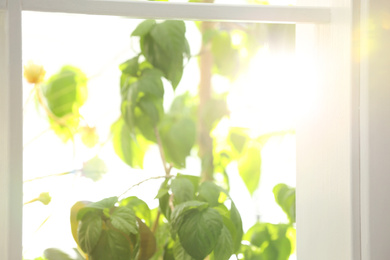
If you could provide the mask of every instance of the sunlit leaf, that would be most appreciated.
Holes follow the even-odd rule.
[[[151,225],[151,213],[149,208],[147,204],[142,200],[134,196],[131,196],[120,201],[120,206],[123,206],[131,208],[135,213],[137,217],[145,221],[147,225]]]
[[[139,134],[135,140],[132,134],[122,119],[120,119],[112,125],[111,129],[113,136],[113,140],[114,149],[116,153],[125,163],[134,168],[143,168],[143,164],[144,156],[146,152],[148,146],[148,142]]]
[[[44,192],[40,193],[40,194],[38,198],[38,202],[39,201],[45,205],[48,205],[51,201],[51,197],[49,193],[50,192]]]
[[[223,225],[221,232],[221,233],[217,241],[214,251],[214,255],[215,259],[222,260],[228,260],[233,253],[233,240],[231,235],[227,227]]]
[[[137,56],[133,58],[128,60],[120,65],[119,67],[122,72],[122,73],[135,77],[138,75],[138,70],[139,66],[138,62],[139,56]]]
[[[178,234],[180,239],[180,243],[189,255],[198,260],[202,260],[203,259],[212,252],[216,245],[220,236],[223,227],[223,223],[222,218],[216,209],[208,208],[202,211],[198,210],[192,210],[191,214],[187,214],[178,229]]]
[[[261,154],[259,145],[255,143],[248,145],[243,152],[239,159],[238,164],[239,173],[247,188],[251,195],[257,188],[259,184],[261,171]]]
[[[102,220],[99,214],[94,214],[94,212],[89,212],[84,216],[79,225],[78,232],[78,239],[80,247],[83,251],[89,254],[94,250],[97,244],[99,239],[102,232]]]
[[[78,236],[77,233],[79,224],[79,220],[77,218],[78,212],[87,205],[91,203],[92,202],[84,201],[78,201],[72,206],[71,211],[70,217],[71,229],[72,235],[77,245],[79,246]]]
[[[242,220],[240,215],[233,201],[231,201],[230,218],[233,224],[235,229],[235,233],[233,237],[234,252],[236,252],[239,250],[241,242],[243,235],[243,231]]]
[[[129,260],[132,254],[131,245],[129,242],[128,238],[123,235],[118,231],[110,229],[106,230],[103,230],[100,237],[95,249],[89,256],[89,260],[108,260],[106,259],[115,260]]]
[[[85,145],[90,148],[94,147],[98,142],[99,141],[99,137],[96,130],[96,127],[92,127],[86,126],[84,127],[82,127],[79,131],[81,135],[81,139],[84,145]]]
[[[229,33],[225,31],[223,31],[213,36],[212,41],[212,51],[214,59],[215,65],[215,72],[232,80],[233,80],[237,77],[239,70],[239,54],[238,50],[233,47],[231,37]]]
[[[111,215],[110,220],[111,218],[111,224],[117,229],[125,233],[126,234],[131,234],[129,233],[137,234],[138,232],[138,227],[136,223],[136,217],[134,212],[130,208],[124,207],[118,207],[120,208],[115,208]]]
[[[160,125],[160,132],[164,150],[166,156],[168,161],[174,163],[175,167],[181,168],[185,167],[186,163],[185,159],[190,153],[191,149],[195,142],[196,134],[196,127],[194,121],[188,118],[184,118],[177,120],[167,117],[166,116]]]
[[[273,188],[273,192],[275,197],[275,199],[279,206],[281,207],[288,217],[291,223],[295,223],[296,216],[295,197],[295,188],[290,187],[285,184],[278,184]]]
[[[219,198],[221,191],[220,187],[219,187],[214,183],[210,181],[205,181],[199,186],[199,190],[198,199],[204,201],[208,203],[211,207],[216,206],[219,204]]]
[[[60,118],[66,115],[71,114],[78,114],[78,109],[83,105],[86,100],[87,96],[87,78],[85,74],[79,69],[71,66],[64,66],[58,73],[54,75],[47,81],[43,87],[43,93],[46,98],[48,107],[54,115]]]
[[[107,173],[107,168],[105,163],[103,160],[96,156],[83,164],[82,173],[83,176],[92,179],[93,181],[97,181],[100,180],[105,173]]]
[[[185,33],[186,29],[183,21],[176,21],[170,20],[154,25],[149,32],[141,37],[141,45],[142,53],[150,63],[157,68],[164,72],[166,78],[171,82],[174,89],[176,88],[183,74],[183,61],[184,57],[183,53],[188,52],[188,46],[186,42]]]

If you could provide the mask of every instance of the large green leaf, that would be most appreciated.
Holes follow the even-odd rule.
[[[214,251],[214,256],[215,260],[228,260],[233,253],[233,240],[231,234],[226,226],[223,226],[221,232],[220,236],[217,241]]]
[[[145,154],[149,144],[147,140],[141,135],[137,135],[137,137],[133,136],[128,127],[123,120],[124,119],[119,119],[112,125],[111,129],[113,136],[112,142],[113,140],[114,149],[116,153],[125,163],[134,168],[143,168],[143,162]]]
[[[193,199],[195,194],[194,187],[190,180],[189,180],[185,178],[180,178],[180,177],[173,180],[172,179],[171,187],[174,198],[175,204],[179,204]]]
[[[166,78],[171,82],[174,89],[176,88],[181,79],[183,72],[183,65],[184,53],[188,52],[188,45],[186,41],[185,34],[186,29],[183,21],[167,21],[160,23],[153,26],[148,33],[144,33],[141,39],[141,45],[142,53],[153,66],[164,72]]]
[[[149,33],[150,30],[154,27],[156,23],[155,20],[145,20],[137,26],[135,30],[132,32],[131,36],[143,36]]]
[[[180,204],[176,206],[172,212],[171,217],[171,227],[172,225],[171,232],[173,237],[175,238],[176,234],[182,223],[187,215],[197,211],[201,211],[207,208],[208,204],[207,203],[193,200],[194,201],[188,201]]]
[[[130,208],[126,207],[118,207],[120,208],[115,208],[111,215],[110,220],[111,218],[111,224],[117,229],[125,233],[126,234],[131,234],[129,233],[137,234],[138,232],[138,226],[137,226],[135,213]]]
[[[185,167],[186,163],[186,158],[190,153],[191,149],[195,142],[196,134],[196,127],[195,123],[192,119],[188,118],[182,118],[177,120],[168,116],[166,116],[160,125],[160,133],[165,154],[168,162],[172,162],[177,168]]]
[[[176,241],[173,250],[173,252],[175,259],[180,260],[194,260],[184,249],[180,243],[180,241]]]
[[[296,216],[295,197],[296,197],[295,192],[295,188],[290,187],[285,184],[278,184],[273,188],[273,192],[275,197],[275,199],[279,206],[281,207],[288,217],[291,223],[295,223]]]
[[[259,184],[261,171],[261,154],[260,147],[257,143],[248,144],[243,153],[239,159],[238,163],[238,167],[239,173],[251,195],[257,188]]]
[[[94,251],[89,255],[89,260],[108,260],[106,259],[115,260],[127,260],[131,259],[132,251],[132,245],[129,241],[127,237],[123,235],[118,231],[110,229],[102,231],[100,238],[96,246]]]
[[[187,253],[197,260],[201,260],[203,259],[212,252],[216,245],[220,236],[223,225],[222,217],[217,210],[210,208],[201,211],[197,210],[193,210],[190,214],[186,214],[185,218],[182,222],[178,230],[178,234],[180,239],[180,242]]]
[[[85,252],[89,254],[94,250],[99,240],[100,236],[102,232],[102,220],[100,215],[96,214],[93,212],[89,212],[84,216],[79,225],[78,232],[78,239],[80,248]]]

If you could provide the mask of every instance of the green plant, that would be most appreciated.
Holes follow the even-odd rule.
[[[237,162],[239,172],[250,194],[257,189],[261,173],[261,146],[271,136],[250,137],[245,129],[232,127],[226,137],[215,137],[211,134],[222,118],[229,116],[225,95],[214,94],[211,87],[211,71],[234,80],[238,73],[238,67],[245,68],[249,58],[239,56],[239,49],[255,54],[254,38],[261,28],[257,25],[252,25],[240,30],[219,31],[215,22],[198,23],[204,41],[199,56],[201,67],[201,80],[198,96],[192,96],[188,93],[176,96],[168,110],[164,109],[164,93],[168,87],[175,90],[180,82],[186,62],[191,56],[190,48],[185,34],[186,27],[183,21],[171,21],[157,22],[153,20],[145,20],[130,35],[139,42],[140,53],[120,65],[121,116],[111,126],[112,140],[116,154],[132,168],[143,168],[145,152],[152,146],[158,146],[164,174],[154,177],[162,179],[161,188],[155,192],[160,206],[151,210],[147,204],[138,197],[123,198],[125,193],[96,202],[77,202],[71,209],[72,233],[81,256],[89,260],[110,259],[121,260],[135,259],[142,260],[153,259],[200,260],[204,259],[227,260],[235,254],[242,259],[287,259],[293,251],[295,212],[295,189],[279,184],[274,190],[276,200],[289,217],[290,223],[277,225],[257,222],[244,236],[241,217],[229,194],[229,179],[225,168],[233,161]],[[87,99],[87,77],[77,68],[66,66],[41,85],[37,81],[34,88],[39,104],[44,108],[52,128],[64,142],[72,140],[78,133],[86,146],[93,147],[99,141],[94,128],[90,127],[78,111]],[[101,158],[95,157],[83,165],[79,172],[96,182],[107,170]],[[186,168],[186,158],[197,153],[201,162],[201,174],[194,171],[193,175],[171,174],[173,168],[178,170]],[[47,260],[71,258],[52,249],[44,253]],[[240,34],[244,40],[238,45],[232,42],[232,34]],[[217,176],[221,177],[219,183],[215,180]],[[58,174],[65,175],[75,171]],[[242,244],[243,239],[249,243]]]

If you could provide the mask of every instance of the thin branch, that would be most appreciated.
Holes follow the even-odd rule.
[[[24,149],[32,143],[38,139],[43,135],[49,131],[50,129],[51,131],[51,127],[48,128],[44,130],[36,136],[34,137],[26,143],[24,144],[23,149]]]
[[[48,175],[34,178],[32,179],[30,179],[23,181],[23,183],[30,182],[43,179],[51,177],[55,177],[62,176],[75,173],[80,171],[83,169],[77,169],[79,170],[74,170],[66,172],[55,174]]]
[[[133,185],[125,191],[118,196],[119,197],[121,197],[129,191],[135,187],[140,185],[150,180],[165,178],[167,179],[169,178],[176,177],[173,175],[166,175],[164,176],[159,176],[151,177],[142,181],[138,183]]]

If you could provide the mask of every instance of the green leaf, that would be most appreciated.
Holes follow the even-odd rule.
[[[136,114],[137,120],[137,124],[138,128],[140,126],[138,122],[143,121],[145,120],[144,116],[146,116],[150,119],[150,123],[151,123],[149,127],[150,129],[154,129],[161,118],[163,114],[163,108],[162,99],[149,96],[143,96],[138,102],[139,107],[142,112],[142,114]]]
[[[188,118],[184,118],[176,120],[172,118],[168,117],[164,117],[164,119],[160,125],[160,133],[165,154],[168,162],[172,162],[177,168],[185,167],[186,163],[185,161],[187,156],[190,154],[191,149],[195,142],[196,134],[196,126],[193,120]]]
[[[183,72],[183,65],[184,53],[188,52],[188,47],[185,36],[186,29],[183,21],[174,21],[170,20],[156,25],[151,29],[149,34],[144,34],[141,38],[141,49],[144,56],[154,67],[159,69],[164,72],[166,78],[170,81],[174,89],[176,88],[181,79]]]
[[[100,236],[102,232],[102,220],[100,216],[101,215],[96,214],[93,212],[89,212],[84,216],[79,225],[78,234],[78,239],[80,247],[83,251],[89,254],[94,250],[99,240]]]
[[[161,211],[166,218],[166,219],[170,220],[171,216],[171,209],[169,205],[170,195],[168,192],[169,191],[168,180],[165,180],[161,185],[161,186],[158,192],[157,196],[159,200],[159,207]]]
[[[174,198],[175,204],[179,204],[188,201],[192,200],[194,197],[194,192],[195,194],[193,183],[192,185],[191,181],[185,178],[174,178],[176,179],[172,180],[171,187]]]
[[[238,167],[239,173],[251,195],[253,195],[253,193],[257,188],[259,184],[261,171],[261,157],[260,146],[255,143],[247,145],[243,153],[239,159],[238,163]]]
[[[58,249],[54,248],[49,248],[44,251],[44,257],[48,260],[74,260],[69,255]]]
[[[143,92],[147,94],[150,94],[157,97],[163,98],[164,93],[164,89],[163,84],[161,78],[163,74],[160,70],[154,69],[146,69],[142,71],[142,75],[137,83],[139,87],[138,90]]]
[[[222,218],[216,209],[208,208],[202,211],[194,210],[190,214],[186,214],[185,218],[182,222],[178,230],[178,234],[182,245],[186,252],[194,258],[198,260],[202,260],[203,259],[212,252],[216,245],[220,236],[223,227],[223,223]]]
[[[201,211],[207,208],[208,204],[204,202],[196,201],[188,201],[183,203],[176,206],[172,212],[171,217],[171,225],[172,227],[171,232],[174,239],[177,233],[177,232],[185,218],[186,215],[195,211]]]
[[[52,111],[54,115],[60,118],[66,115],[71,114],[78,114],[78,109],[83,105],[87,98],[87,78],[85,74],[79,69],[75,67],[69,66],[63,66],[59,72],[51,77],[50,78],[43,87],[43,92],[47,102],[48,107]]]
[[[146,203],[140,199],[134,196],[131,196],[120,201],[120,206],[125,207],[131,208],[135,213],[137,217],[145,221],[147,225],[151,225],[151,216],[150,209]]]
[[[141,135],[137,135],[137,138],[133,137],[131,132],[128,127],[123,120],[124,119],[119,119],[112,125],[111,129],[113,136],[112,140],[116,154],[127,164],[133,168],[143,168],[143,162],[146,151],[149,145],[148,141]]]
[[[262,247],[263,243],[267,242],[271,240],[271,235],[268,229],[268,224],[266,223],[257,223],[249,229],[245,235],[243,239],[258,247]]]
[[[95,157],[91,159],[83,164],[82,173],[83,176],[91,179],[96,182],[96,181],[100,180],[105,173],[107,173],[107,169],[106,165],[103,160],[96,156]]]
[[[137,234],[138,232],[138,228],[136,222],[136,217],[134,212],[130,208],[124,207],[118,207],[120,208],[115,208],[111,215],[111,224],[117,229],[125,233],[126,234],[131,234],[129,233]]]
[[[232,146],[238,154],[241,154],[249,138],[243,131],[243,129],[239,128],[231,128],[229,132],[229,141],[231,142]]]
[[[275,197],[275,199],[278,204],[286,214],[288,217],[291,223],[295,223],[296,219],[296,215],[295,198],[296,197],[295,192],[295,188],[290,187],[285,184],[278,184],[273,188],[273,192]]]
[[[227,77],[231,80],[234,80],[238,75],[240,63],[239,62],[239,51],[233,47],[231,37],[229,33],[225,31],[223,31],[213,36],[211,49],[213,54],[215,67],[215,72],[223,76]]]
[[[132,58],[121,64],[120,65],[119,67],[122,72],[122,73],[135,77],[137,77],[138,73],[138,69],[139,67],[138,62],[139,56],[135,56],[137,57]]]
[[[214,250],[214,255],[215,259],[222,260],[228,260],[233,253],[233,240],[231,234],[226,226],[223,226],[221,232],[220,236],[217,241],[217,243]]]
[[[203,122],[206,128],[210,130],[214,128],[217,123],[225,116],[228,116],[230,112],[229,112],[226,101],[226,97],[221,96],[219,97],[215,97],[207,101],[203,110],[202,120],[204,120]]]
[[[205,201],[209,203],[209,205],[213,207],[218,205],[219,203],[219,198],[221,190],[219,186],[218,186],[214,183],[210,181],[204,181],[199,187],[199,192],[198,199],[202,201]]]
[[[108,260],[106,259],[115,260],[129,260],[132,254],[131,246],[127,238],[118,231],[109,229],[107,230],[103,230],[94,251],[89,255],[89,260]]]
[[[235,228],[235,235],[233,238],[234,248],[234,252],[236,252],[239,250],[241,242],[243,236],[243,232],[242,221],[241,217],[233,201],[231,201],[230,218]]]
[[[174,258],[179,260],[194,260],[184,249],[180,243],[180,241],[176,241],[173,250]]]
[[[149,33],[150,30],[154,27],[156,23],[155,20],[145,20],[137,26],[135,30],[132,32],[131,36],[143,36]]]

